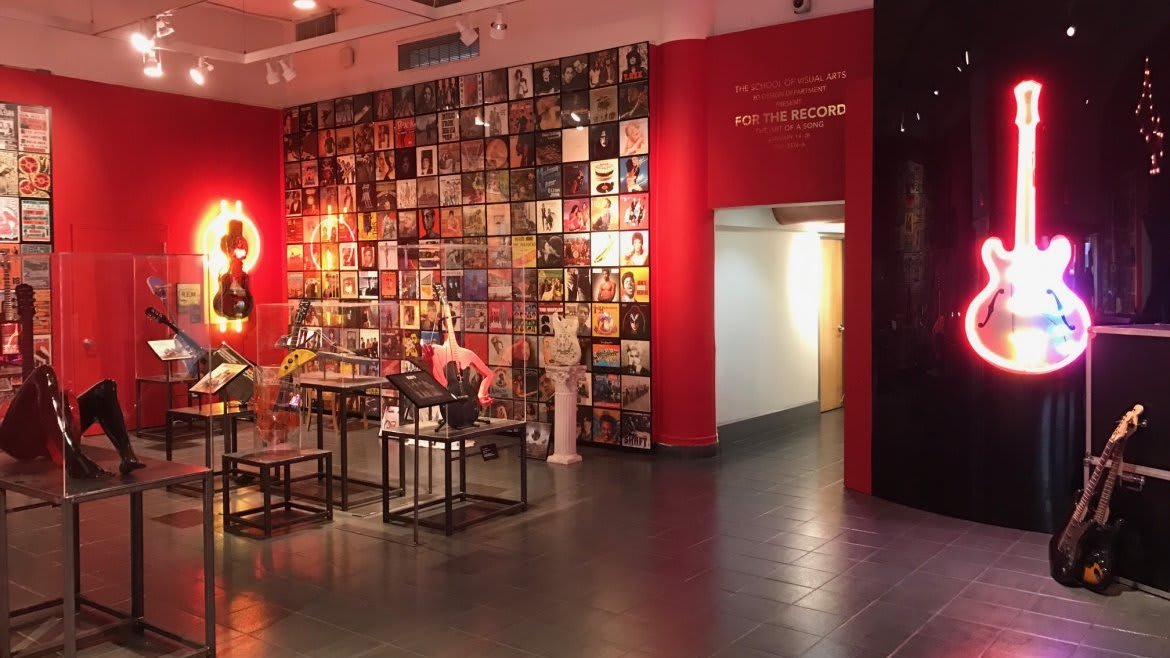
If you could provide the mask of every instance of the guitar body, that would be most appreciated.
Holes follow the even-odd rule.
[[[1088,520],[1078,522],[1070,519],[1059,533],[1055,534],[1049,542],[1049,553],[1050,573],[1053,579],[1063,585],[1070,587],[1080,586],[1081,582],[1083,561],[1086,550],[1086,540],[1092,521]]]
[[[214,310],[221,316],[228,319],[241,319],[249,317],[254,307],[254,301],[252,293],[249,287],[249,275],[241,270],[237,275],[229,272],[222,275],[219,280],[219,288],[212,301]]]
[[[977,352],[992,364],[1007,370],[1043,373],[1058,370],[1078,358],[1086,347],[1090,317],[1087,307],[1062,279],[1072,257],[1072,246],[1064,236],[1055,236],[1044,251],[1030,246],[1008,252],[999,238],[993,237],[984,242],[981,257],[989,279],[987,284],[968,306],[965,318],[967,334]]]
[[[472,426],[479,417],[480,409],[476,388],[471,382],[472,370],[470,366],[466,367],[461,370],[454,359],[442,365],[447,382],[447,390],[461,399],[444,405],[441,409],[443,417],[451,429],[459,429]]]
[[[1116,581],[1116,545],[1118,536],[1124,526],[1124,519],[1117,519],[1102,525],[1094,523],[1085,534],[1083,543],[1085,551],[1083,555],[1081,581],[1086,588],[1098,593],[1104,592]]]

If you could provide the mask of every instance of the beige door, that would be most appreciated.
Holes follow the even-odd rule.
[[[821,238],[822,267],[821,308],[819,327],[819,388],[820,410],[824,412],[841,407],[844,399],[843,380],[843,239]]]

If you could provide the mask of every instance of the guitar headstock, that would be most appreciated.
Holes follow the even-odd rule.
[[[1016,85],[1015,92],[1017,111],[1015,122],[1019,127],[1034,126],[1039,123],[1040,119],[1038,111],[1038,101],[1041,89],[1041,84],[1033,80],[1026,80]]]
[[[155,321],[165,325],[169,323],[169,322],[165,316],[157,310],[152,307],[147,307],[145,311],[146,316]]]
[[[441,304],[446,305],[447,303],[445,288],[442,284],[438,283],[431,284],[432,285],[435,296],[440,302]]]
[[[35,308],[35,291],[31,285],[22,283],[16,286],[14,291],[16,300],[16,304],[19,317],[24,318],[32,318]]]
[[[299,303],[294,315],[293,324],[295,326],[300,326],[304,323],[312,307],[312,301],[308,299],[302,299]]]
[[[1140,404],[1135,404],[1133,408],[1124,415],[1119,421],[1113,433],[1110,438],[1110,441],[1115,441],[1127,437],[1133,433],[1144,424],[1140,417],[1144,412],[1144,407]]]

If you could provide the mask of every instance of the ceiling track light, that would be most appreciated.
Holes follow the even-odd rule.
[[[130,37],[130,42],[135,51],[141,54],[145,54],[154,49],[155,45],[155,41],[154,37],[148,37],[144,31],[140,30],[134,32]]]
[[[470,27],[461,19],[457,19],[455,25],[460,34],[460,39],[463,44],[468,47],[472,46],[479,38],[479,35],[477,31]]]
[[[291,82],[297,75],[295,70],[288,59],[281,59],[279,64],[281,71],[281,75],[286,82]]]
[[[197,85],[201,86],[205,85],[208,74],[214,70],[214,66],[207,61],[206,57],[200,56],[197,61],[197,65],[189,70],[189,74],[192,81]]]
[[[508,26],[504,18],[503,9],[497,9],[496,16],[490,27],[490,37],[495,40],[501,40],[506,37]]]
[[[143,54],[143,72],[147,77],[154,78],[160,78],[164,75],[161,61],[161,54],[157,49],[153,49]]]
[[[280,77],[272,61],[268,61],[266,64],[266,71],[267,69],[266,78],[267,84],[274,85],[280,81]]]
[[[155,21],[155,38],[160,39],[172,35],[175,31],[172,22],[172,15],[169,11],[156,16]]]

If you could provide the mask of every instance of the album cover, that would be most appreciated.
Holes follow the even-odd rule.
[[[356,208],[359,212],[366,213],[372,213],[377,207],[377,195],[374,183],[362,183],[356,186],[356,195],[357,204]]]
[[[302,188],[301,177],[301,163],[297,162],[290,162],[285,165],[284,185],[286,189]],[[13,156],[11,164],[13,173],[15,174],[15,154],[9,153],[0,153],[0,192],[3,188],[5,171],[3,168],[5,165],[5,155]]]
[[[373,243],[364,242],[358,244],[358,268],[361,270],[377,270],[377,245]]]
[[[374,150],[381,151],[389,150],[394,148],[394,121],[381,121],[373,124],[374,138]]]
[[[312,243],[321,241],[319,231],[320,219],[317,217],[306,217],[302,218],[291,218],[286,220],[291,231],[294,222],[299,222],[303,229],[303,235],[298,237],[290,234],[287,239],[291,242],[299,242]]]
[[[616,121],[619,117],[618,89],[615,85],[598,89],[594,89],[589,92],[589,117],[591,122],[598,123]]]
[[[487,252],[487,267],[495,269],[508,268],[512,267],[512,240],[511,236],[505,235],[501,236],[488,237]]]
[[[650,411],[651,396],[650,391],[650,377],[622,375],[622,408],[626,410],[646,412]]]
[[[375,183],[376,209],[380,211],[388,211],[397,209],[398,205],[397,198],[397,185],[396,181],[390,181],[386,182]],[[390,213],[382,213],[382,215],[387,215]]]
[[[559,95],[538,97],[535,104],[535,110],[538,130],[554,130],[562,128],[561,108]]]
[[[435,86],[437,97],[437,109],[446,111],[456,109],[459,104],[458,78],[451,77],[449,78],[442,78],[435,82]]]
[[[537,279],[537,271],[533,269],[514,269],[512,273],[512,299],[517,300],[534,300],[536,295]],[[516,332],[535,333],[536,329],[536,311],[534,306],[530,312],[526,312],[525,321],[528,323],[522,331],[520,327],[515,327]]]
[[[593,231],[609,231],[618,229],[618,197],[614,196],[592,197],[590,204],[590,226]]]
[[[357,273],[353,271],[341,272],[340,279],[341,292],[340,293],[340,298],[346,300],[358,299],[358,286]]]
[[[594,303],[592,307],[592,333],[594,337],[619,338],[619,305],[615,303]],[[642,338],[642,336],[629,336],[633,338]],[[614,283],[616,287],[616,279]]]
[[[399,247],[397,251],[398,259],[398,270],[415,270],[419,269],[418,256],[418,248],[417,244],[407,244],[400,241]],[[402,230],[413,226],[414,230],[410,235],[417,236],[417,213],[410,213],[404,217],[404,213],[400,213],[400,235],[403,235]]]
[[[409,179],[400,179],[396,181],[396,204],[398,208],[412,209],[417,207],[417,193],[418,191],[416,179],[411,178]]]
[[[416,117],[411,116],[394,120],[394,144],[396,148],[400,149],[412,147],[416,145]],[[404,169],[398,168],[397,173],[399,177],[413,175],[408,173],[404,173]],[[397,162],[401,162],[400,158]]]
[[[649,192],[649,156],[639,156],[621,157],[619,171],[620,191],[624,193]]]
[[[300,244],[288,244],[286,248],[287,264],[287,268],[290,272],[304,270],[303,246]]]
[[[431,208],[432,217],[436,211],[432,210],[439,205],[439,197],[438,176],[429,176],[416,179],[416,185],[417,203],[419,207]],[[438,238],[437,227],[432,237]]]
[[[620,47],[618,61],[620,73],[620,81],[625,82],[647,79],[649,60],[647,42]]]
[[[618,372],[620,368],[620,345],[619,341],[610,339],[592,341],[592,348],[591,367],[594,372]]]
[[[460,145],[458,142],[440,144],[437,149],[438,165],[438,172],[441,174],[455,174],[461,172],[461,161]]]
[[[311,216],[316,216],[320,214],[321,203],[319,200],[319,191],[316,187],[302,190],[302,215]]]
[[[529,98],[533,96],[533,65],[523,65],[514,67],[508,68],[509,95],[509,99],[513,100]]]
[[[486,303],[487,315],[487,330],[492,333],[504,333],[509,334],[513,332],[513,311],[511,302],[494,301]]]
[[[308,137],[297,134],[283,136],[283,146],[285,161],[295,161],[299,160],[304,140]]]
[[[465,236],[482,236],[486,235],[486,228],[487,224],[485,207],[481,205],[463,206],[463,232]]]
[[[532,234],[536,232],[535,202],[519,202],[511,204],[511,233],[516,234]]]
[[[618,285],[620,277],[620,270],[617,268],[594,268],[592,271],[591,287],[592,293],[592,300],[596,302],[612,303],[618,301]]]
[[[510,301],[512,298],[512,277],[510,269],[491,269],[487,271],[487,299],[495,301]]]
[[[531,268],[536,266],[536,236],[532,235],[514,235],[512,239],[512,262],[511,267],[516,268]]]
[[[352,97],[353,117],[353,123],[357,124],[364,123],[370,123],[374,118],[374,103],[373,94],[367,93],[357,95]]]
[[[618,49],[609,49],[589,54],[589,86],[594,88],[603,86],[616,84],[619,80],[618,69]]]
[[[336,147],[338,155],[345,154],[352,154],[355,148],[354,141],[354,130],[353,126],[340,126],[335,129],[336,137]]]
[[[651,449],[651,415],[642,413],[623,413],[621,421],[621,446],[648,450]]]
[[[568,199],[563,202],[563,228],[566,233],[590,231],[590,203],[589,199]]]
[[[530,168],[525,169],[513,170],[509,172],[511,199],[515,201],[533,201],[536,197],[536,185],[535,170]]]
[[[487,363],[492,366],[511,366],[513,353],[511,347],[511,336],[506,334],[490,334],[488,337],[488,358]]]
[[[635,302],[648,303],[650,299],[650,282],[649,267],[633,267],[631,268],[622,268],[620,294],[620,301],[624,303]]]
[[[480,171],[484,169],[484,141],[480,139],[460,141],[461,167],[464,172],[476,171]]]
[[[18,105],[17,109],[18,137],[18,150],[24,154],[48,154],[50,149],[50,108],[42,106]],[[24,172],[23,163],[21,168]]]
[[[316,127],[319,129],[331,128],[335,127],[334,101],[330,100],[320,101],[316,103]]]
[[[192,392],[210,395],[215,395],[248,368],[248,364],[234,363],[222,363],[189,388]]]
[[[457,238],[463,235],[462,225],[463,219],[462,210],[457,207],[444,208],[440,212],[441,220],[440,233],[443,238]],[[458,260],[462,264],[462,258],[463,250],[452,247],[452,252]],[[458,202],[462,201],[457,188],[453,198]],[[457,186],[460,182],[458,177],[455,177],[455,183]],[[462,269],[461,266],[449,269]],[[459,245],[451,245],[456,248]]]
[[[564,197],[587,196],[590,194],[589,181],[589,171],[590,163],[586,162],[577,162],[563,165],[563,177],[564,182],[563,193]]]
[[[560,64],[559,60],[550,60],[532,65],[533,77],[533,89],[536,96],[552,94],[559,94],[560,90],[561,77]]]
[[[304,295],[304,276],[303,272],[289,272],[287,276],[287,297],[301,299]]]
[[[375,147],[374,127],[369,122],[355,126],[354,131],[354,151],[357,153],[368,153],[373,151]]]
[[[441,247],[438,239],[429,239],[421,242],[418,251],[419,270],[438,270],[441,265]],[[422,299],[433,297],[433,279],[424,278],[420,284],[420,288]],[[422,277],[434,277],[434,273],[423,272]]]
[[[536,266],[542,268],[562,268],[564,265],[564,240],[563,235],[540,235],[536,240]]]
[[[381,271],[379,279],[380,291],[380,297],[383,299],[395,299],[398,295],[398,276],[396,271]]]
[[[0,103],[0,150],[9,151],[15,151],[19,148],[17,128],[17,109],[16,105],[7,103]]]
[[[415,114],[414,91],[414,86],[406,86],[393,89],[392,92],[393,98],[392,102],[393,116],[396,118],[407,117]]]
[[[624,120],[648,116],[649,102],[649,94],[648,83],[644,82],[637,82],[619,86],[618,97],[618,118]]]
[[[509,82],[507,69],[496,69],[498,70],[489,71],[482,73],[483,95],[483,102],[489,104],[507,101],[509,96]]]
[[[622,231],[621,236],[621,264],[625,266],[644,267],[649,265],[649,231]]]
[[[9,151],[0,151],[0,196],[17,196],[19,193],[19,178],[17,160],[17,153]],[[293,162],[291,166],[297,166]]]
[[[323,284],[319,275],[306,273],[304,277],[303,297],[313,299],[323,299]]]
[[[286,216],[300,216],[302,211],[302,190],[298,189],[293,189],[285,191],[285,212]]]
[[[436,114],[427,114],[415,117],[415,145],[420,146],[437,144],[438,140],[438,123]]]
[[[17,160],[18,176],[18,191],[20,196],[26,198],[49,198],[52,186],[50,156],[46,154],[33,154],[21,152]],[[24,143],[24,136],[21,132],[21,142]]]
[[[537,298],[542,302],[559,302],[564,300],[564,270],[560,269],[538,269],[537,294]]]
[[[506,170],[502,169],[500,170],[490,171],[486,172],[486,201],[489,203],[500,203],[507,202],[510,197],[510,173]]]
[[[591,261],[594,266],[610,267],[619,265],[620,255],[619,238],[617,232],[593,232],[591,236]]]
[[[561,183],[561,167],[558,165],[536,167],[536,180],[537,184],[536,195],[538,199],[550,199],[560,197],[562,192]]]
[[[481,75],[478,73],[459,76],[460,104],[461,107],[469,107],[482,104],[484,103]]]
[[[645,229],[649,227],[649,222],[647,210],[647,194],[624,194],[620,198],[621,229]]]
[[[484,107],[484,130],[486,136],[497,136],[506,135],[509,131],[509,120],[508,107],[507,103],[499,103]]]
[[[339,268],[340,260],[338,252],[338,245],[335,243],[323,243],[319,245],[320,255],[320,269],[324,270],[335,271]]]
[[[581,91],[567,92],[561,95],[562,126],[566,128],[584,128],[593,121],[590,115],[590,94],[586,89]]]
[[[500,169],[507,168],[509,163],[509,148],[507,139],[502,137],[491,137],[486,140],[485,153],[485,169]]]
[[[508,114],[509,118],[508,127],[510,133],[515,134],[532,132],[536,128],[535,112],[533,100],[512,101],[508,106],[509,110]]]
[[[414,85],[414,114],[418,115],[436,112],[438,108],[438,101],[435,82],[423,82]]]
[[[593,374],[593,404],[595,408],[593,412],[593,442],[601,444],[618,445],[618,430],[621,414],[615,410],[596,407],[617,407],[620,400],[620,384],[616,375]],[[611,397],[616,398],[612,403],[609,398],[611,390],[617,393]]]
[[[648,153],[648,137],[649,133],[648,118],[626,120],[621,123],[620,148],[620,156],[642,155]]]
[[[649,309],[641,304],[622,304],[620,334],[622,339],[646,340],[650,339],[650,316]]]
[[[562,131],[561,144],[561,157],[560,161],[565,162],[587,161],[590,156],[590,133],[587,129],[567,128]]]
[[[472,270],[464,270],[463,279],[463,296],[465,300],[475,300],[479,301],[488,299],[488,271],[481,269],[476,269]]]
[[[562,130],[549,131],[536,133],[535,138],[536,165],[550,165],[562,162]]]
[[[571,267],[565,270],[564,278],[565,284],[565,294],[564,298],[566,302],[589,302],[593,295],[590,269],[585,267]],[[589,326],[590,322],[588,314],[588,308],[586,308],[585,324]],[[570,309],[566,306],[566,313],[575,312],[575,309]],[[587,331],[584,335],[590,335]]]

